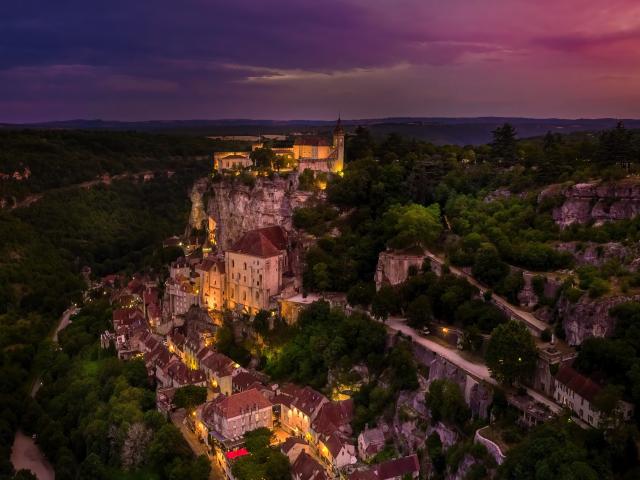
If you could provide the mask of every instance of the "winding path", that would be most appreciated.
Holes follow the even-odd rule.
[[[530,313],[510,303],[504,298],[492,292],[492,302],[504,311],[509,313],[513,319],[517,320],[524,323],[535,336],[540,336],[541,332],[550,327],[546,323],[540,320]],[[473,276],[454,266],[449,266],[450,272],[454,275],[465,279],[471,284],[478,288],[482,295],[489,289],[477,281]],[[445,259],[429,251],[424,252],[428,258],[441,266],[445,264]]]
[[[16,471],[23,469],[30,470],[40,480],[55,480],[55,472],[53,467],[32,437],[27,436],[20,430],[16,432],[12,448],[10,460]],[[79,309],[74,305],[65,311],[61,317],[56,328],[50,336],[54,343],[58,343],[58,333],[70,324],[71,318]],[[30,396],[34,398],[42,383],[41,379],[39,376],[32,385]]]
[[[386,320],[386,325],[388,329],[398,332],[410,337],[415,342],[442,357],[465,372],[469,375],[492,385],[497,385],[496,379],[492,378],[489,370],[485,364],[477,363],[472,362],[460,355],[460,352],[455,348],[448,348],[422,335],[410,326],[406,324],[406,319],[395,317],[391,317]],[[532,389],[526,387],[527,393],[535,400],[545,405],[554,413],[559,413],[562,409],[562,407],[549,398]]]

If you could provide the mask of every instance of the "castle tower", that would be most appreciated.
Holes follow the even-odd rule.
[[[333,132],[333,146],[335,153],[335,159],[332,166],[332,171],[336,173],[343,171],[344,165],[344,150],[345,134],[344,130],[342,126],[340,117],[339,117]]]

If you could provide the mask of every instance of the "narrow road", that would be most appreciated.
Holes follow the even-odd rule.
[[[34,473],[39,480],[54,480],[55,473],[53,468],[33,438],[26,435],[21,431],[17,431],[13,443],[10,460],[16,470],[24,469],[29,470]],[[58,343],[58,333],[71,323],[71,317],[78,312],[77,306],[73,305],[64,312],[51,336],[54,343]],[[42,384],[41,378],[37,377],[33,384],[30,393],[31,397],[35,397]]]
[[[8,208],[11,210],[28,207],[42,199],[47,194],[71,190],[81,188],[87,189],[100,184],[109,185],[111,182],[127,178],[143,178],[147,175],[154,175],[154,179],[156,174],[168,174],[170,170],[165,170],[156,172],[148,170],[149,171],[135,172],[128,172],[111,176],[107,174],[103,175],[96,179],[79,183],[51,189],[41,192],[29,195],[18,201],[14,205]]]
[[[211,468],[209,480],[221,480],[226,477],[221,468],[215,460],[209,453],[207,448],[187,426],[184,421],[185,417],[185,411],[182,409],[170,414],[171,422],[178,428],[196,456],[204,455],[210,460]]]
[[[510,313],[513,318],[526,324],[533,334],[540,336],[541,332],[549,327],[546,323],[538,319],[532,314],[510,303],[504,298],[492,292],[492,302]],[[477,281],[473,276],[454,266],[449,266],[450,272],[459,277],[464,278],[471,284],[478,288],[482,295],[489,289]],[[443,258],[431,252],[427,251],[426,256],[441,266],[446,262]]]
[[[55,480],[55,472],[53,467],[46,458],[36,443],[31,437],[26,435],[21,431],[17,431],[12,448],[11,453],[10,460],[16,471],[23,469],[31,471],[36,476],[38,480]]]
[[[484,381],[492,385],[497,385],[496,379],[492,378],[489,370],[486,365],[482,364],[474,363],[461,356],[459,351],[455,348],[449,348],[425,337],[406,324],[406,319],[393,317],[387,319],[386,324],[387,328],[401,333],[410,337],[415,342],[422,345],[428,349],[444,358],[474,378]],[[557,413],[562,410],[562,406],[556,403],[551,399],[530,388],[525,387],[528,394],[537,401],[547,406],[552,412]]]
[[[460,368],[470,375],[479,380],[482,380],[495,385],[496,381],[492,378],[486,365],[474,363],[462,357],[457,349],[453,348],[448,348],[420,334],[414,329],[406,324],[406,319],[394,317],[389,317],[386,322],[387,327],[410,337],[415,342],[422,345],[431,351],[439,355]]]

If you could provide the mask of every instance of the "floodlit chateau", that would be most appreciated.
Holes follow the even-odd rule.
[[[192,265],[182,257],[173,263],[170,269],[171,276],[166,283],[167,307],[170,315],[183,315],[193,306],[200,306],[212,311],[219,311],[226,308],[254,314],[263,309],[267,310],[276,305],[275,297],[282,292],[290,272],[289,243],[286,231],[281,226],[271,226],[247,232],[225,252],[223,256],[207,256]]]
[[[338,119],[331,139],[320,136],[296,136],[293,146],[272,149],[275,155],[292,159],[296,162],[299,172],[308,169],[313,171],[338,173],[342,171],[344,167],[345,132],[342,126],[340,118]],[[237,170],[251,167],[253,163],[250,157],[250,152],[218,152],[214,153],[214,169],[218,171],[229,170]],[[255,142],[252,146],[252,151],[263,148],[263,142]]]

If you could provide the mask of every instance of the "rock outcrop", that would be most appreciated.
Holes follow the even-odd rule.
[[[205,221],[207,220],[207,216],[204,197],[209,187],[209,178],[201,178],[195,182],[190,192],[191,208],[189,223],[190,228],[201,230],[205,225]]]
[[[271,225],[280,225],[288,231],[292,230],[292,218],[294,209],[304,204],[313,194],[306,192],[296,191],[297,183],[294,179],[286,178],[269,179],[264,177],[258,177],[254,186],[247,185],[234,178],[230,178],[214,181],[208,191],[209,197],[207,208],[210,227],[215,227],[215,239],[220,248],[225,249],[229,247],[245,232]]]
[[[612,260],[618,260],[624,264],[631,263],[638,258],[638,253],[618,242],[612,242],[601,244],[590,242],[563,242],[556,244],[556,249],[571,253],[574,257],[576,266],[590,265],[595,266],[600,266]]]
[[[604,182],[598,181],[568,185],[551,185],[541,192],[538,198],[539,203],[551,199],[558,199],[558,205],[553,208],[552,213],[553,219],[560,227],[564,228],[574,224],[587,224],[592,222],[596,225],[600,225],[606,222],[633,218],[640,213],[640,179],[628,179],[612,182]]]
[[[577,302],[573,303],[563,296],[559,300],[557,307],[558,317],[562,319],[562,324],[566,336],[566,340],[569,345],[579,345],[586,339],[592,337],[605,337],[613,334],[615,326],[615,320],[609,313],[610,309],[619,304],[627,302],[640,300],[640,295],[624,296],[616,296],[592,299],[585,293]]]

